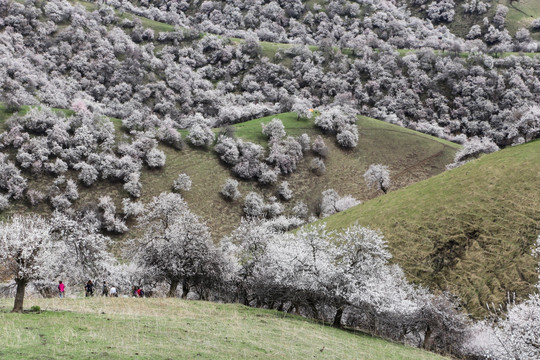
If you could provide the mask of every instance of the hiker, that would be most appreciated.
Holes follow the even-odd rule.
[[[109,295],[111,297],[118,297],[118,295],[116,287],[114,285],[110,288]]]
[[[59,296],[60,298],[64,298],[65,286],[62,281],[59,281],[58,289],[59,291]]]
[[[132,286],[132,295],[133,297],[137,297],[138,293],[137,294],[138,288],[137,286]]]
[[[137,290],[137,295],[140,297],[144,297],[144,289],[143,291],[142,287],[139,287]]]
[[[109,292],[108,286],[107,285],[105,280],[103,283],[102,292],[102,296],[108,296]]]
[[[88,280],[88,281],[85,287],[85,295],[86,297],[91,296],[93,296],[93,291],[94,285],[91,280]]]

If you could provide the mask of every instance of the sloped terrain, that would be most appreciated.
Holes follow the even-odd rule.
[[[262,186],[253,181],[240,181],[240,191],[244,197],[250,191],[256,191],[268,197],[274,196],[281,181],[288,181],[294,197],[286,207],[289,214],[296,201],[303,201],[315,213],[322,191],[332,188],[342,196],[349,194],[362,202],[379,194],[367,188],[363,176],[370,164],[379,163],[389,166],[392,180],[392,188],[396,189],[430,177],[444,171],[445,165],[451,163],[459,146],[437,138],[366,117],[361,117],[358,122],[360,138],[358,146],[352,150],[344,150],[338,146],[334,136],[324,134],[313,125],[313,121],[303,120],[298,121],[295,113],[285,113],[235,125],[236,137],[268,146],[261,132],[261,123],[266,123],[275,117],[282,119],[288,135],[297,136],[306,133],[313,139],[321,134],[330,152],[325,160],[326,172],[319,177],[310,171],[309,164],[313,156],[310,151],[300,163],[298,170],[289,176],[281,176],[276,186]],[[237,226],[242,216],[243,200],[228,202],[219,193],[227,178],[234,177],[227,166],[221,163],[212,149],[196,148],[188,145],[181,151],[160,144],[167,157],[166,164],[162,169],[143,168],[141,179],[142,187],[141,201],[145,202],[165,191],[171,191],[173,183],[181,172],[190,176],[193,184],[191,191],[182,193],[191,209],[207,222],[216,241]],[[80,206],[96,203],[99,196],[110,195],[121,210],[121,199],[130,196],[124,191],[121,183],[103,180],[89,187],[79,184],[80,197],[75,206]],[[53,176],[24,173],[29,180],[29,188],[45,191],[54,180]],[[24,203],[16,202],[9,211],[30,211]],[[120,121],[114,119],[118,139],[123,132]],[[44,204],[36,208],[38,212],[45,213],[51,210]]]
[[[531,247],[540,230],[540,194],[537,190],[540,186],[540,140],[486,155],[453,170],[370,201],[341,213],[332,216],[325,220],[330,228],[339,229],[357,223],[382,231],[389,244],[395,262],[402,266],[410,280],[430,285],[433,290],[449,290],[461,296],[464,305],[474,315],[484,314],[486,303],[504,303],[508,292],[515,292],[520,299],[533,290],[537,277],[535,270],[537,262],[531,255]]]
[[[0,331],[12,335],[0,337],[0,358],[5,359],[26,359],[64,358],[91,359],[99,358],[120,359],[168,359],[233,359],[307,359],[443,359],[443,357],[424,351],[396,344],[367,335],[340,330],[281,312],[261,310],[233,304],[222,304],[186,301],[175,299],[84,298],[80,299],[41,299],[35,302],[44,312],[37,314],[10,314],[6,312],[9,305],[7,300],[0,299]],[[28,305],[34,305],[34,300],[28,299]]]

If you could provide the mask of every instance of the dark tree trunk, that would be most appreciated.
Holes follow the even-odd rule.
[[[175,297],[176,295],[177,288],[179,284],[179,281],[177,280],[173,280],[170,285],[170,289],[167,295],[167,297]]]
[[[14,303],[14,307],[12,311],[13,312],[22,313],[23,311],[23,304],[24,300],[25,290],[27,284],[27,280],[19,280],[21,279],[17,280],[16,281],[17,286],[16,290],[16,294]]]
[[[292,303],[291,304],[287,310],[287,313],[292,313],[292,312],[296,306],[296,304]]]
[[[428,326],[425,333],[422,349],[429,350],[431,346],[431,341],[432,329]]]
[[[185,278],[182,283],[182,299],[186,299],[188,294],[190,290],[190,287],[188,282]]]
[[[243,285],[240,290],[240,294],[239,295],[241,299],[240,299],[242,304],[246,306],[249,306],[249,302],[248,295],[246,290]]]
[[[314,301],[310,300],[308,303],[313,313],[313,317],[316,319],[319,319],[319,314],[316,305]]]
[[[341,324],[343,312],[343,307],[339,307],[341,308],[338,308],[336,314],[334,318],[333,324],[332,326],[339,328],[341,328]]]

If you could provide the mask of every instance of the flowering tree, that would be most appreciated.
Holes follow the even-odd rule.
[[[194,214],[189,209],[187,204],[179,194],[163,193],[156,197],[145,207],[145,211],[138,216],[138,226],[144,232],[140,237],[129,241],[128,251],[133,257],[135,262],[145,269],[158,281],[164,280],[170,285],[168,296],[171,297],[175,296],[178,285],[182,283],[182,298],[186,297],[192,287],[218,280],[221,272],[221,265],[218,251],[214,247],[207,226]]]
[[[364,174],[364,178],[370,188],[374,188],[382,191],[386,194],[391,184],[390,181],[390,177],[388,167],[380,164],[372,164]]]
[[[191,179],[187,174],[183,173],[180,173],[178,177],[173,183],[173,190],[178,191],[188,191],[191,189],[192,183]]]
[[[228,178],[223,186],[222,185],[221,193],[225,198],[230,200],[234,200],[238,199],[241,195],[240,191],[238,189],[238,181],[230,178],[229,179]]]
[[[61,279],[78,284],[85,282],[89,279],[104,278],[108,275],[115,263],[114,259],[107,249],[110,244],[110,239],[100,233],[101,225],[96,212],[91,210],[85,211],[76,211],[70,210],[66,212],[55,211],[51,219],[51,233],[53,242],[52,253],[58,261],[52,263],[48,271],[48,279]]]
[[[211,128],[204,124],[196,124],[189,130],[188,140],[195,146],[207,146],[211,145],[214,140],[214,134],[211,129]]]
[[[277,141],[281,139],[286,136],[285,128],[281,120],[277,118],[273,118],[268,124],[261,123],[262,128],[262,132],[266,137],[272,141]]]
[[[51,238],[49,223],[43,218],[35,216],[29,216],[15,215],[8,221],[4,221],[0,223],[0,261],[7,271],[9,275],[13,277],[17,286],[14,306],[12,312],[22,312],[26,286],[30,281],[37,280],[41,278],[48,262],[46,259],[48,254]]]

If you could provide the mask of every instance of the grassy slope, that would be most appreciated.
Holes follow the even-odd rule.
[[[504,303],[507,291],[515,291],[520,297],[530,292],[537,281],[535,270],[537,262],[530,254],[533,241],[540,232],[540,192],[540,140],[527,144],[506,149],[493,154],[484,156],[461,167],[375,199],[331,217],[326,220],[330,228],[337,229],[356,223],[381,230],[385,235],[396,262],[403,266],[410,279],[430,284],[434,288],[447,289],[461,296],[468,310],[477,315],[482,314],[486,302]]]
[[[498,3],[509,8],[506,20],[506,26],[512,36],[514,35],[519,28],[524,27],[530,30],[530,26],[533,20],[540,17],[540,8],[538,0],[519,0],[519,2],[514,2],[511,7],[508,0],[491,0],[492,7],[485,14],[477,15],[466,14],[463,10],[462,5],[466,0],[455,1],[456,4],[455,9],[456,13],[453,22],[449,24],[445,24],[453,33],[461,37],[465,37],[468,33],[472,25],[477,24],[482,26],[482,18],[487,17],[491,20],[495,13]],[[411,6],[415,15],[421,17],[426,16],[419,12],[417,8]],[[532,32],[532,37],[537,40],[540,40],[540,32]]]
[[[443,357],[413,348],[403,346],[359,333],[353,333],[318,324],[299,317],[273,311],[260,310],[238,305],[183,301],[178,299],[83,298],[79,299],[49,299],[27,300],[27,306],[38,305],[45,311],[39,314],[9,314],[12,300],[0,299],[0,334],[0,355],[1,359],[43,359],[62,358],[85,359],[105,358],[112,359],[194,359],[251,359],[255,358],[272,359],[443,359]]]
[[[378,195],[366,187],[362,176],[371,163],[383,163],[389,166],[392,174],[395,189],[437,174],[444,170],[444,166],[452,161],[457,145],[430,136],[372,119],[363,117],[359,120],[360,140],[357,149],[346,151],[340,149],[335,142],[335,137],[323,135],[331,153],[326,160],[327,172],[321,176],[316,176],[309,171],[309,164],[313,155],[307,155],[299,165],[298,171],[280,180],[288,180],[295,195],[288,206],[292,210],[293,203],[298,200],[305,201],[314,211],[322,191],[332,187],[342,195],[350,194],[361,201]],[[219,192],[226,179],[232,176],[228,168],[220,162],[216,155],[210,149],[198,149],[187,146],[181,152],[165,146],[159,146],[167,155],[166,165],[162,169],[152,170],[145,168],[142,173],[141,180],[143,186],[141,200],[145,202],[165,191],[170,191],[172,184],[180,173],[187,173],[193,181],[193,188],[183,194],[193,211],[204,219],[210,227],[216,240],[236,227],[242,215],[242,200],[227,202],[223,200]],[[128,197],[120,182],[100,181],[88,188],[79,185],[80,198],[77,204],[94,203],[100,196],[109,195],[114,198],[120,211],[121,198]],[[295,113],[286,113],[275,116],[282,119],[289,135],[299,135],[305,132],[312,137],[322,133],[312,125],[312,121],[297,121]],[[261,122],[269,122],[274,116],[235,125],[238,137],[267,145],[261,133]],[[244,196],[250,191],[257,191],[269,197],[276,193],[277,187],[261,187],[255,182],[240,182],[240,190]],[[29,187],[45,191],[52,182],[54,177],[25,173],[29,180]],[[17,203],[12,206],[11,211],[30,211],[24,203]],[[45,204],[35,209],[41,213],[46,213],[50,210]],[[113,120],[117,128],[117,135],[121,134],[119,120]],[[0,117],[7,117],[0,107]]]
[[[297,200],[303,200],[314,211],[322,191],[332,187],[342,195],[350,194],[358,199],[365,200],[377,195],[366,187],[362,176],[371,163],[386,163],[392,171],[396,188],[404,186],[439,173],[444,170],[444,165],[451,162],[458,146],[435,138],[369,118],[363,118],[359,121],[360,133],[360,142],[358,147],[351,151],[344,151],[337,146],[333,137],[324,135],[326,143],[330,149],[330,154],[326,161],[327,171],[323,176],[316,176],[309,171],[309,164],[313,155],[306,156],[299,165],[297,172],[279,179],[288,181],[294,194],[289,209]],[[185,196],[192,209],[207,221],[216,236],[220,236],[232,230],[238,223],[242,215],[242,201],[226,202],[218,195],[222,185],[231,174],[212,152],[189,148],[181,152],[163,147],[167,154],[167,164],[163,170],[156,171],[153,177],[148,171],[143,174],[143,196],[154,195],[166,190],[180,172],[185,172],[192,178],[194,186]],[[309,121],[296,121],[296,114],[287,113],[276,116],[282,119],[289,135],[299,135],[307,132],[312,138],[320,133]],[[236,125],[237,137],[266,145],[265,141],[261,134],[261,122],[269,122],[274,116]],[[262,187],[253,182],[245,182],[240,183],[240,190],[244,196],[250,191],[257,191],[269,197],[276,193],[277,187]]]

